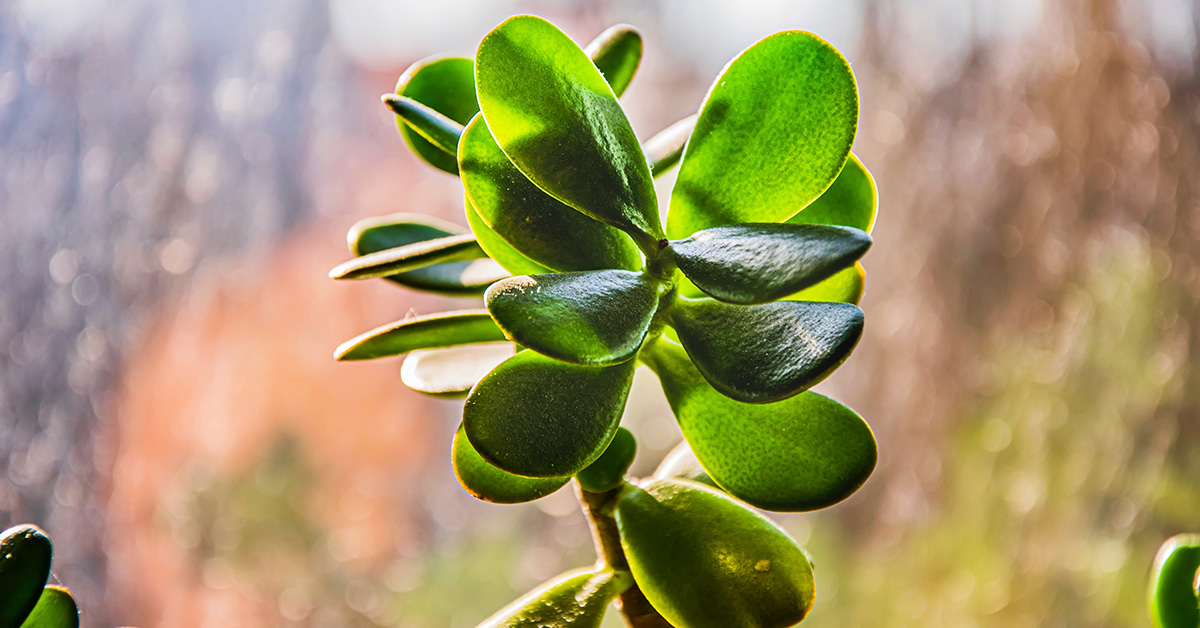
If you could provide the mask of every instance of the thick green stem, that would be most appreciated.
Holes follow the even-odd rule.
[[[608,508],[621,490],[621,487],[598,493],[590,492],[583,489],[577,481],[572,481],[592,530],[597,553],[607,565],[613,569],[628,571],[629,566],[620,543],[620,538],[616,522]],[[629,628],[671,628],[670,624],[653,608],[635,583],[620,595],[617,601],[617,607]]]

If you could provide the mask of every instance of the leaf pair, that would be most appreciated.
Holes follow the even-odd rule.
[[[52,558],[52,545],[48,537],[34,525],[18,525],[0,533],[0,628],[77,628],[79,623],[77,606],[66,588],[48,584]]]

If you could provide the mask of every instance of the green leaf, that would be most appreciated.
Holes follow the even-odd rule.
[[[49,577],[52,557],[52,545],[49,539],[38,527],[31,525],[18,525],[5,530],[0,536],[0,620],[0,628],[17,628],[36,606]]]
[[[722,301],[743,304],[762,303],[775,300],[817,283],[850,266],[865,253],[871,243],[870,236],[856,229],[825,225],[799,225],[783,223],[745,223],[702,230],[685,239],[670,242],[669,247],[681,271],[702,291]]]
[[[460,175],[470,201],[483,220],[493,231],[524,256],[556,271],[572,271],[617,268],[635,270],[641,267],[641,257],[634,243],[620,230],[597,221],[554,199],[535,185],[513,165],[496,143],[482,116],[476,116],[467,127],[459,151]]]
[[[530,259],[515,249],[491,229],[481,217],[468,196],[464,194],[464,202],[467,221],[479,244],[485,253],[513,275],[528,275],[554,272],[552,270]]]
[[[598,628],[610,601],[630,586],[632,579],[628,573],[586,568],[564,573],[545,583],[509,605],[480,624],[477,628]]]
[[[637,71],[642,56],[643,48],[641,34],[633,27],[626,24],[618,24],[607,29],[588,44],[584,51],[611,87],[615,95],[619,97],[627,88]]]
[[[662,236],[651,173],[636,137],[610,86],[584,52],[561,31],[541,18],[525,15],[508,19],[482,39],[476,58],[476,79],[479,100],[488,127],[507,156],[536,185],[567,205],[628,232],[643,250],[650,250]]]
[[[415,243],[399,247],[379,251],[355,258],[339,265],[330,271],[329,276],[333,279],[343,280],[364,279],[389,276],[425,267],[433,264],[478,259],[486,255],[477,243],[474,234],[460,234]]]
[[[518,344],[553,358],[577,364],[602,365],[624,362],[634,356],[645,338],[658,303],[658,285],[641,273],[619,270],[606,270],[513,277],[493,284],[485,294],[486,307],[497,323]]]
[[[408,68],[400,78],[395,93],[412,99],[460,124],[466,124],[480,109],[475,95],[474,64],[471,59],[455,57],[431,57],[417,62]],[[448,153],[430,143],[406,123],[400,116],[396,116],[397,128],[408,145],[424,160],[434,166],[451,174],[457,174],[457,161],[453,152]]]
[[[426,315],[403,320],[379,327],[356,337],[340,345],[335,353],[335,359],[341,361],[363,360],[404,354],[414,350],[505,340],[504,334],[487,313],[480,310],[463,310]]]
[[[636,361],[605,367],[580,366],[560,362],[531,351],[524,351],[507,360],[482,379],[472,391],[464,406],[464,426],[473,446],[489,462],[507,472],[528,477],[559,477],[578,473],[601,455],[616,433],[629,391]]]
[[[657,479],[682,479],[696,482],[721,489],[702,467],[689,446],[688,441],[682,441],[664,457],[659,466],[655,471],[653,477]]]
[[[710,300],[680,300],[670,312],[669,319],[685,349],[707,381],[723,394],[739,401],[754,403],[766,403],[780,400],[796,394],[821,381],[847,358],[860,338],[863,327],[863,313],[857,306],[841,303],[823,303],[784,301],[751,306],[730,305]]]
[[[413,99],[395,94],[386,94],[381,97],[382,102],[412,129],[438,149],[451,155],[456,155],[459,140],[463,131],[464,125]]]
[[[790,537],[771,521],[709,487],[686,481],[654,480],[640,488],[629,486],[618,500],[614,510],[622,544],[635,581],[653,607],[672,625],[687,628],[727,628],[734,627],[783,628],[798,623],[810,612],[814,599],[813,570],[805,555]]]
[[[810,32],[786,31],[765,38],[735,58],[719,76],[710,91],[684,155],[670,203],[667,224],[667,236],[675,240],[706,228],[746,222],[778,222],[788,219],[821,195],[832,183],[845,164],[857,129],[858,105],[857,83],[848,63],[835,48]]]
[[[401,370],[401,381],[411,389],[429,395],[441,397],[463,397],[480,379],[505,360],[515,354],[514,344],[507,342],[489,342],[437,349],[413,350],[404,360]]]
[[[786,300],[820,302],[840,302],[854,304],[858,304],[862,298],[865,282],[865,271],[861,263],[855,263],[852,267],[841,270],[823,281],[815,285],[788,296]]]
[[[1197,589],[1197,580],[1200,576],[1200,534],[1182,534],[1171,538],[1160,548],[1151,571],[1150,592],[1150,610],[1154,628],[1194,628],[1200,625],[1200,593]]]
[[[877,206],[877,191],[875,181],[870,173],[856,156],[851,154],[844,167],[828,190],[800,212],[788,219],[788,223],[801,224],[818,224],[848,226],[870,233],[875,221]]]
[[[679,160],[684,150],[687,141],[693,132],[697,119],[697,115],[692,115],[673,124],[642,144],[642,148],[650,167],[652,174],[656,177],[670,170]]]
[[[628,429],[621,426],[605,451],[599,458],[585,469],[577,474],[577,478],[582,488],[587,491],[599,493],[611,490],[621,485],[628,470],[634,459],[637,447],[636,438]]]
[[[514,475],[501,470],[490,464],[477,453],[466,436],[464,428],[460,426],[454,437],[452,447],[452,456],[454,472],[459,482],[466,491],[480,500],[503,504],[512,504],[532,501],[553,493],[570,481],[570,476],[555,478],[530,478]]]
[[[679,346],[661,339],[642,352],[642,359],[659,376],[666,396],[686,441],[698,462],[717,485],[753,506],[774,511],[809,511],[827,507],[847,498],[866,482],[877,462],[877,446],[870,427],[856,413],[835,401],[810,391],[772,404],[746,404],[725,397],[708,384]],[[668,464],[665,460],[659,473],[687,473],[690,478],[696,472],[682,460]]]
[[[20,626],[20,628],[79,628],[79,612],[76,604],[71,594],[66,588],[50,584],[43,589],[34,609]]]
[[[431,217],[417,214],[400,213],[387,216],[368,218],[359,221],[352,226],[347,235],[348,245],[353,255],[360,256],[406,245],[465,233],[464,229],[451,223]],[[436,264],[384,278],[389,281],[412,288],[453,295],[468,295],[481,294],[488,285],[510,275],[492,259],[478,259],[470,261]]]

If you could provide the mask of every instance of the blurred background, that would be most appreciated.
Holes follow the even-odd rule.
[[[877,176],[881,199],[864,303],[868,324],[860,349],[822,389],[860,411],[878,432],[881,464],[862,492],[828,511],[778,518],[815,559],[819,601],[806,626],[1148,627],[1144,597],[1150,560],[1165,537],[1200,527],[1200,11],[1193,0],[653,0],[438,0],[5,0],[0,3],[0,527],[27,521],[43,525],[56,541],[56,576],[78,593],[86,626],[361,626],[469,628],[534,584],[593,558],[586,525],[569,490],[524,507],[477,503],[456,485],[447,456],[460,404],[423,398],[400,385],[398,360],[335,365],[330,355],[337,343],[378,324],[456,304],[373,282],[334,284],[325,272],[346,257],[344,232],[358,218],[401,211],[426,212],[462,222],[458,180],[422,164],[406,150],[379,98],[411,62],[437,52],[471,53],[486,30],[516,11],[541,13],[584,44],[613,22],[636,24],[648,45],[640,73],[623,100],[641,138],[694,111],[723,63],[761,37],[788,27],[814,31],[844,50],[860,80],[863,107],[856,151]],[[679,437],[653,377],[639,374],[627,422],[642,439],[636,471],[648,472]]]

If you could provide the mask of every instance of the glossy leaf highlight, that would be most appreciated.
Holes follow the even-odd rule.
[[[359,256],[416,243],[464,233],[464,229],[452,223],[419,214],[400,213],[391,215],[363,219],[353,225],[347,235],[348,246],[352,255]],[[388,281],[417,289],[449,294],[480,295],[489,284],[510,275],[494,261],[486,258],[467,261],[435,264],[384,278]]]
[[[480,109],[475,95],[474,64],[472,60],[458,57],[431,57],[417,62],[408,68],[399,80],[394,93],[412,99],[464,126]],[[412,150],[428,163],[450,174],[457,174],[457,161],[453,152],[448,153],[432,144],[409,126],[400,116],[396,116],[396,125],[401,135]]]
[[[52,557],[52,546],[48,537],[34,525],[18,525],[5,530],[0,537],[0,628],[17,628],[36,606],[49,577]]]
[[[460,426],[454,437],[452,447],[452,457],[454,472],[461,486],[469,493],[480,500],[503,504],[523,503],[541,498],[554,492],[571,480],[570,476],[555,478],[529,478],[510,474],[495,467],[482,458],[475,450],[466,436],[464,428]]]
[[[626,589],[632,583],[628,573],[604,570],[580,569],[562,574],[515,601],[479,625],[478,628],[598,628],[610,601]]]
[[[330,278],[340,280],[355,280],[389,276],[414,270],[434,264],[479,259],[486,255],[478,245],[473,234],[460,234],[420,242],[367,254],[345,262],[332,269],[329,274]]]
[[[403,320],[376,328],[342,344],[335,352],[335,359],[342,361],[363,360],[404,354],[414,350],[505,340],[505,335],[485,311],[472,310],[432,314]]]

